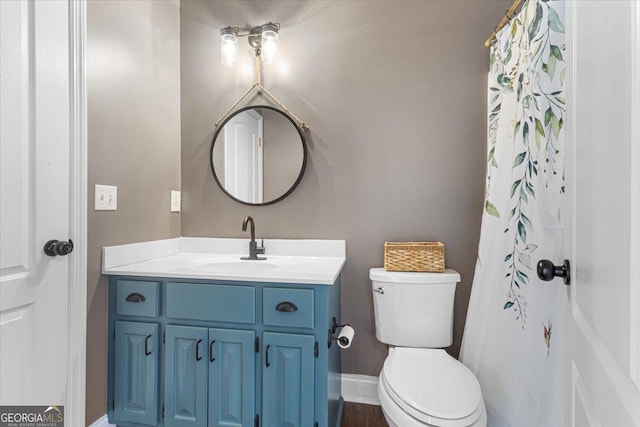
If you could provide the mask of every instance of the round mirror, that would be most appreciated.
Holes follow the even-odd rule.
[[[267,106],[250,106],[238,110],[224,120],[214,134],[211,149],[211,168],[217,183],[227,195],[239,202],[250,205],[268,205],[284,199],[292,192],[301,180],[306,166],[307,150],[304,135],[294,121],[285,113],[275,108]]]

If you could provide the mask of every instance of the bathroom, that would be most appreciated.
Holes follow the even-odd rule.
[[[253,1],[155,0],[123,1],[89,0],[86,4],[86,136],[87,140],[86,225],[86,363],[84,425],[107,425],[109,285],[102,271],[102,247],[182,237],[249,238],[241,229],[246,215],[254,218],[256,239],[321,239],[346,241],[346,261],[341,273],[341,320],[356,329],[352,347],[341,351],[342,395],[348,404],[377,405],[376,381],[389,350],[377,340],[369,269],[383,266],[384,242],[439,241],[445,244],[446,266],[461,274],[455,293],[452,345],[446,351],[455,358],[460,354],[477,259],[486,193],[489,50],[483,44],[514,2],[510,0],[443,1]],[[211,171],[210,151],[215,124],[254,81],[254,49],[239,37],[237,65],[225,68],[220,61],[220,29],[231,25],[245,29],[268,22],[280,23],[277,63],[262,65],[262,84],[306,124],[307,165],[299,184],[285,199],[266,206],[251,206],[234,201],[220,189]],[[631,308],[626,328],[610,347],[626,349],[621,364],[630,372],[620,389],[631,395],[624,408],[638,404],[637,342],[640,322]],[[113,211],[94,210],[94,185],[117,186],[117,209]],[[613,403],[604,409],[596,405],[576,412],[596,420],[618,406]],[[627,295],[632,307],[640,304],[637,292],[628,284],[614,295]],[[577,395],[589,402],[590,379],[578,379]],[[171,191],[180,191],[180,212],[171,212]],[[242,105],[273,104],[262,95],[256,95]],[[629,174],[628,192],[638,188],[638,175]],[[638,237],[637,225],[627,218],[630,235]],[[638,52],[622,65],[638,67]],[[597,426],[638,425],[609,423],[601,418]],[[628,24],[636,44],[639,29]],[[640,10],[637,2],[627,2],[635,14]],[[629,408],[629,420],[640,420],[636,412]],[[624,13],[614,9],[611,14],[618,17]]]

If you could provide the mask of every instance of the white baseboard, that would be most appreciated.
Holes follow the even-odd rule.
[[[341,374],[342,386],[342,394],[344,401],[348,402],[359,403],[374,405],[380,405],[377,389],[379,377],[353,374]]]
[[[106,413],[105,415],[93,422],[89,427],[115,427],[115,425],[109,424],[108,419]]]
[[[380,405],[377,392],[378,378],[379,377],[353,374],[341,374],[342,388],[342,394],[344,401],[349,402],[376,405]],[[116,427],[108,423],[107,415],[104,415],[88,427]]]

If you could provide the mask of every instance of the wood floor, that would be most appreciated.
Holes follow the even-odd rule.
[[[345,402],[344,405],[341,427],[388,427],[380,406],[378,406]]]

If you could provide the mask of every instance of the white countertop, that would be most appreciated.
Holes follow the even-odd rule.
[[[301,240],[265,239],[264,243],[266,260],[257,261],[253,260],[245,261],[239,259],[248,255],[249,239],[178,238],[107,247],[103,248],[102,257],[102,274],[115,275],[220,280],[333,285],[345,264],[346,244],[345,240]]]

